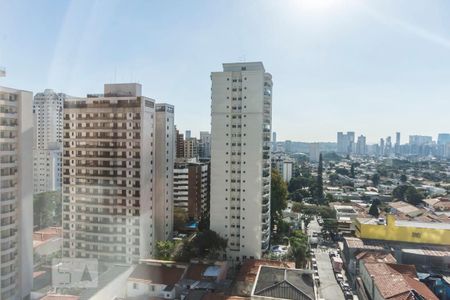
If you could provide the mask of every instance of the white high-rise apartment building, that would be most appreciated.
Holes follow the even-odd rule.
[[[141,95],[141,84],[105,84],[104,95],[90,95],[83,99],[66,99],[64,106],[63,167],[63,182],[62,186],[63,200],[63,257],[95,258],[101,261],[130,264],[138,262],[140,258],[148,258],[152,256],[154,245],[155,228],[154,201],[154,166],[155,150],[154,141],[155,101]]]
[[[155,241],[172,239],[173,229],[173,206],[174,208],[173,191],[174,163],[175,155],[175,137],[174,114],[174,106],[167,104],[156,104],[155,109],[155,142],[154,146],[155,156],[155,188],[154,203],[153,207],[155,219]]]
[[[271,169],[270,151],[271,147],[271,124],[272,76],[265,72],[262,62],[251,62],[247,63],[229,63],[223,64],[223,71],[211,73],[212,85],[211,190],[211,229],[215,231],[228,240],[227,259],[240,260],[250,258],[260,258],[263,252],[268,249],[270,234],[270,191]]]
[[[0,299],[4,300],[11,299],[22,299],[30,296],[32,286],[33,258],[32,233],[33,229],[33,180],[32,176],[33,166],[32,158],[33,136],[32,92],[0,87],[0,220],[1,224],[0,247],[0,268],[1,272],[0,287]]]
[[[33,106],[34,120],[34,139],[33,160],[34,166],[33,171],[34,189],[34,193],[38,193],[57,190],[61,190],[61,163],[62,141],[63,119],[63,108],[64,100],[68,97],[62,93],[55,93],[52,89],[47,89],[42,93],[35,94]]]

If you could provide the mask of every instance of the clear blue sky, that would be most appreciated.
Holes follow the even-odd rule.
[[[142,82],[145,96],[176,105],[176,123],[181,130],[191,129],[194,135],[210,128],[210,72],[221,70],[221,62],[248,61],[263,61],[267,71],[272,73],[274,82],[273,113],[273,129],[277,131],[279,140],[335,141],[337,131],[353,130],[366,135],[371,142],[401,130],[405,142],[408,134],[424,134],[436,136],[438,132],[450,132],[450,1],[381,0],[375,1],[289,0],[257,1],[250,0],[158,1],[82,1],[45,0],[35,1],[0,0],[0,65],[6,67],[9,76],[0,80],[0,84],[38,92],[50,88],[76,96],[102,91],[103,82]]]

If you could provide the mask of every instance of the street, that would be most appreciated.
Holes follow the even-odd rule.
[[[319,246],[313,249],[317,263],[319,277],[320,279],[319,294],[321,298],[326,300],[345,299],[341,288],[336,281],[334,273],[328,253],[331,248],[324,246]],[[312,236],[312,232],[319,232],[320,234],[321,228],[317,222],[316,218],[314,218],[309,225],[308,234]]]

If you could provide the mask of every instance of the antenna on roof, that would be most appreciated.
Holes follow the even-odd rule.
[[[246,61],[246,57],[245,54],[244,54],[237,59],[241,62],[245,62]]]

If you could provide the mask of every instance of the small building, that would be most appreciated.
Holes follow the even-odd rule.
[[[336,212],[337,225],[337,229],[339,233],[348,234],[354,233],[355,229],[353,222],[358,216],[358,213],[352,206],[348,205],[334,205],[334,209]]]
[[[126,290],[127,290],[127,297],[158,297],[166,299],[175,299],[177,295],[176,290],[176,286],[180,280],[181,280],[187,269],[187,265],[169,264],[153,264],[141,263],[136,266],[134,270],[128,278]]]
[[[316,294],[312,270],[288,269],[276,267],[264,266],[260,266],[256,279],[256,280],[251,293],[252,299],[283,299],[306,300],[312,300],[316,299]]]
[[[280,261],[272,260],[261,260],[249,259],[244,262],[241,267],[235,279],[234,284],[232,288],[232,294],[237,296],[248,297],[251,295],[253,288],[255,282],[260,268],[260,266],[269,266],[281,268],[286,269],[295,269],[295,262]]]
[[[439,300],[425,284],[419,281],[417,277],[417,273],[413,265],[404,265],[387,263],[369,262],[361,260],[359,265],[360,270],[359,275],[356,281],[356,287],[358,295],[360,299],[381,300],[385,299],[400,300],[416,299]]]
[[[446,276],[430,274],[419,274],[420,281],[426,284],[430,290],[432,290],[434,294],[438,296],[440,300],[450,299],[450,277]]]
[[[450,223],[425,222],[405,221],[396,220],[393,215],[387,215],[386,221],[372,218],[357,218],[355,221],[356,236],[360,238],[387,241],[392,241],[413,243],[441,245],[450,245]]]
[[[391,207],[391,213],[397,215],[405,215],[405,216],[413,218],[418,216],[422,214],[423,212],[422,210],[410,204],[403,201],[396,201],[398,202],[393,202],[389,203],[390,209]]]

